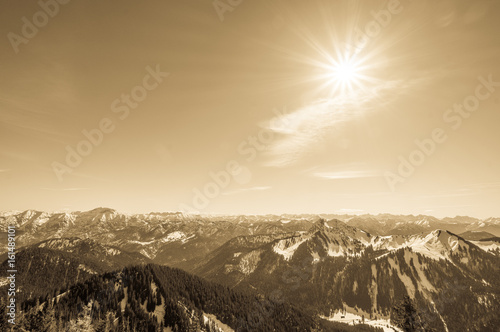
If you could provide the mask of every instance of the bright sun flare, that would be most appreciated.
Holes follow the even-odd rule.
[[[332,74],[333,78],[344,83],[348,83],[352,82],[356,80],[357,72],[357,67],[350,61],[344,61],[346,62],[339,63],[335,65],[332,69],[331,76]]]
[[[354,58],[350,58],[346,57],[346,58],[336,61],[330,66],[328,74],[331,84],[333,84],[335,89],[339,88],[343,91],[348,90],[352,91],[353,87],[359,85],[360,72],[359,74],[360,69],[359,65]]]
[[[323,79],[324,81],[322,88],[326,88],[330,90],[330,94],[339,93],[344,96],[347,96],[364,88],[364,83],[367,81],[368,77],[363,74],[364,69],[363,60],[356,57],[357,56],[341,55],[339,53],[337,59],[329,58],[329,64],[322,64],[323,74],[318,77]]]

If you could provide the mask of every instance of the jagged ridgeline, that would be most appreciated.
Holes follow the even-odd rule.
[[[218,284],[207,281],[178,269],[152,264],[148,264],[92,276],[87,280],[67,288],[26,301],[21,306],[21,311],[13,331],[234,331],[350,331],[354,329],[341,325],[330,325],[304,313],[292,305],[275,301],[251,293],[237,292]],[[3,331],[7,330],[8,324],[1,320],[0,327]],[[369,327],[363,327],[367,331],[378,331]],[[2,310],[5,310],[5,303],[2,299]]]

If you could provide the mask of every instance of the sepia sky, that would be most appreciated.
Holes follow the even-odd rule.
[[[68,1],[64,4],[47,0],[46,13],[39,3],[1,0],[0,19],[0,210],[83,210],[104,206],[127,212],[174,211],[182,210],[209,213],[388,213],[444,216],[467,215],[483,218],[500,215],[500,65],[500,2],[485,0],[395,1],[202,0],[182,1]]]

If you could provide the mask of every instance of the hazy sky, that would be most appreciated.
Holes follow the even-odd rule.
[[[478,0],[434,1],[281,1],[275,0],[163,1],[67,1],[66,5],[47,0],[46,15],[38,2],[2,0],[0,14],[0,163],[1,209],[83,210],[105,205],[126,212],[193,210],[210,213],[329,213],[333,212],[426,214],[438,216],[469,215],[479,217],[500,216],[500,129],[500,2]]]

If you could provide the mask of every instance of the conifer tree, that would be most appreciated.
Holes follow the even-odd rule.
[[[399,303],[392,308],[391,321],[394,325],[400,328],[406,332],[432,332],[434,329],[429,328],[421,316],[414,301],[408,296],[405,296],[400,303]]]

